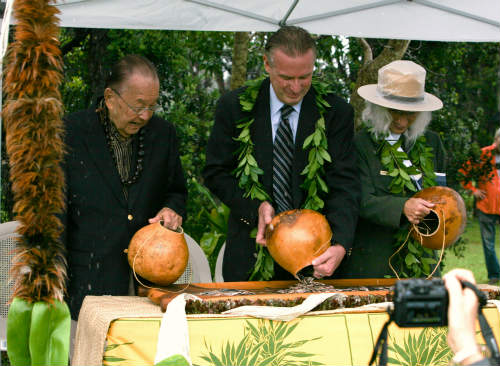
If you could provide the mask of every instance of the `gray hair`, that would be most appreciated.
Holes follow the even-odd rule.
[[[393,120],[388,108],[380,106],[370,102],[365,101],[366,106],[362,113],[362,120],[371,130],[374,134],[376,139],[384,138],[390,133],[390,125]],[[415,142],[417,138],[423,134],[431,120],[431,112],[424,111],[426,112],[417,112],[417,116],[415,120],[411,125],[404,133],[406,137],[405,148],[411,148]]]
[[[494,139],[497,139],[500,135],[500,128],[496,130],[494,137]]]
[[[144,76],[150,77],[153,79],[159,80],[158,74],[155,66],[146,58],[142,56],[133,54],[129,54],[122,58],[112,66],[111,71],[105,82],[105,88],[112,88],[120,90],[122,86],[134,73],[138,73]]]

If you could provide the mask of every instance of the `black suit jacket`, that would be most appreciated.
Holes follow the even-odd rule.
[[[168,207],[184,217],[187,194],[185,179],[179,157],[177,137],[173,125],[163,119],[153,116],[145,127],[144,156],[143,170],[138,180],[129,187],[128,200],[125,199],[119,175],[108,147],[102,126],[94,109],[90,109],[70,115],[64,119],[65,127],[65,139],[67,152],[64,164],[66,183],[66,200],[67,208],[62,218],[65,229],[63,240],[67,250],[68,272],[68,302],[73,319],[77,318],[80,307],[85,295],[126,295],[128,291],[130,270],[124,250],[135,232],[148,223],[148,218],[154,217],[162,207]],[[133,140],[134,159],[137,155],[137,134]],[[135,159],[132,164],[132,171],[134,173],[136,164]]]
[[[238,142],[234,141],[240,131],[237,127],[238,121],[248,115],[241,111],[238,97],[244,89],[240,88],[221,97],[216,108],[215,123],[207,146],[206,161],[204,172],[205,185],[231,209],[230,213],[223,268],[223,274],[226,281],[236,281],[247,280],[255,261],[255,240],[250,238],[250,231],[257,226],[259,201],[243,197],[244,193],[238,186],[238,182],[232,173],[237,165],[237,157],[234,152],[238,149]],[[331,107],[324,113],[329,152],[332,158],[332,163],[325,162],[325,178],[330,191],[324,199],[325,205],[323,210],[332,228],[334,240],[344,246],[347,251],[351,247],[358,214],[360,190],[353,141],[354,128],[352,107],[336,95],[329,95],[325,98]],[[254,145],[254,154],[259,166],[264,172],[260,179],[267,193],[272,195],[273,166],[272,168],[273,151],[272,131],[270,113],[270,82],[267,78],[261,86],[252,115],[255,120],[251,127],[251,134]],[[308,162],[307,152],[302,149],[304,141],[314,131],[319,114],[315,104],[315,92],[312,86],[302,102],[296,136],[292,177],[292,192],[294,207],[298,208],[302,206],[307,195],[300,187],[305,178],[300,174]],[[278,271],[275,279],[293,278],[290,274]]]

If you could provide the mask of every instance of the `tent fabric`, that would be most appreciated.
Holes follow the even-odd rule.
[[[189,30],[212,31],[275,31],[279,26],[281,20],[286,19],[286,24],[300,26],[315,34],[323,34],[375,38],[448,41],[500,42],[500,1],[496,0],[307,0],[117,0],[57,0],[56,4],[60,11],[61,26],[66,27],[149,29]]]

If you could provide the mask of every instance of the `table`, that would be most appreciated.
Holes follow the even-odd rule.
[[[288,322],[272,321],[243,316],[213,315],[208,314],[187,315],[189,333],[191,361],[196,365],[207,365],[219,363],[226,365],[247,364],[259,364],[267,357],[274,358],[275,364],[291,365],[306,362],[327,365],[367,365],[372,353],[374,344],[384,323],[388,318],[387,313],[375,305],[370,308],[341,309],[308,313]],[[110,308],[112,320],[104,331],[106,346],[104,353],[99,353],[99,347],[91,346],[92,353],[99,354],[97,358],[88,357],[88,350],[79,364],[130,365],[153,365],[162,314],[158,306],[141,297],[98,297],[92,296],[85,299],[85,312],[91,315],[79,321],[80,338],[85,338],[83,328],[92,333],[103,318],[110,319]],[[394,323],[389,328],[389,360],[395,363],[399,360],[427,357],[425,364],[447,364],[452,355],[446,344],[447,327],[429,328],[398,328]],[[484,313],[498,340],[500,339],[500,317],[496,307],[484,308]],[[478,342],[483,343],[482,337],[478,333]],[[126,303],[129,310],[123,309]]]

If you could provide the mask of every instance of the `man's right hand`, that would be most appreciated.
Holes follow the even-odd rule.
[[[430,209],[436,205],[432,203],[420,198],[410,198],[405,202],[404,206],[403,211],[409,222],[413,224],[417,224],[426,216],[430,213]]]
[[[273,218],[275,213],[275,211],[271,204],[267,201],[265,201],[260,204],[258,211],[259,216],[258,219],[258,225],[256,237],[256,242],[261,245],[266,246],[265,232],[267,225],[269,225]]]
[[[475,280],[471,271],[457,268],[452,270],[442,277],[449,295],[448,316],[448,334],[447,338],[449,346],[455,354],[461,351],[469,354],[465,360],[459,364],[467,365],[480,360],[483,358],[476,340],[476,324],[478,315],[478,299],[475,293],[469,288],[463,288],[460,282],[464,280],[469,282],[475,285]]]
[[[473,192],[473,196],[478,200],[482,200],[486,197],[486,193],[485,191],[480,189],[477,189]]]

